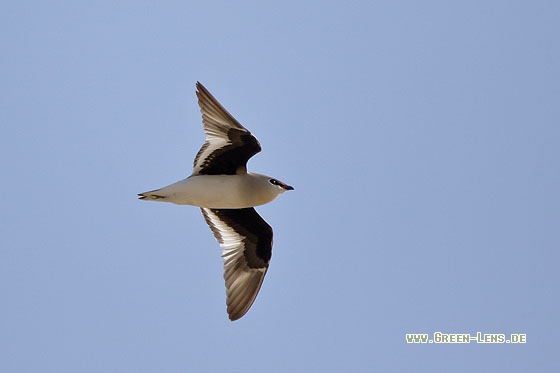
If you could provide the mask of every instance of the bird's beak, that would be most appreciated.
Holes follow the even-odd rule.
[[[283,188],[286,190],[293,190],[295,189],[291,186],[287,185]]]

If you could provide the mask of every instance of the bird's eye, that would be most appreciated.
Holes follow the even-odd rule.
[[[270,179],[269,182],[273,185],[279,185],[279,182],[275,179]]]

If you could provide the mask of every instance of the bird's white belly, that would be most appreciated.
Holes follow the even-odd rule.
[[[179,204],[183,204],[209,208],[243,208],[257,206],[269,202],[274,199],[274,196],[261,195],[254,179],[246,174],[240,175],[193,175],[188,178],[153,192],[154,195],[158,195],[163,197],[161,201],[165,201]]]

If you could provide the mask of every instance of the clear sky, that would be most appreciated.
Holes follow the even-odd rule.
[[[558,371],[560,207],[560,4],[556,1],[94,1],[19,1],[0,4],[0,170],[0,372],[243,372]],[[258,210],[275,231],[273,259],[257,301],[245,317],[233,323],[227,319],[220,249],[196,207],[140,202],[135,195],[189,176],[194,156],[204,140],[194,87],[198,79],[260,140],[263,150],[248,163],[249,170],[272,175],[296,188]],[[527,344],[406,344],[406,333],[439,333],[527,334]]]

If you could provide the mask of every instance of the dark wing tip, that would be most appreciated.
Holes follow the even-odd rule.
[[[233,283],[226,281],[227,295],[227,301],[226,299],[228,316],[231,321],[237,320],[243,317],[249,310],[251,308],[257,297],[267,271],[267,267],[262,270],[258,271],[253,270],[249,278],[246,278],[242,283],[236,284],[239,280],[233,279]]]
[[[249,132],[246,128],[241,125],[220,103],[200,82],[196,82],[196,87],[197,89],[196,94],[198,98],[198,102],[203,118],[203,122],[207,119],[211,118],[205,118],[205,116],[209,115],[220,118],[230,126]]]
[[[197,90],[205,93],[209,93],[208,91],[204,85],[198,81],[196,83],[196,88]]]

